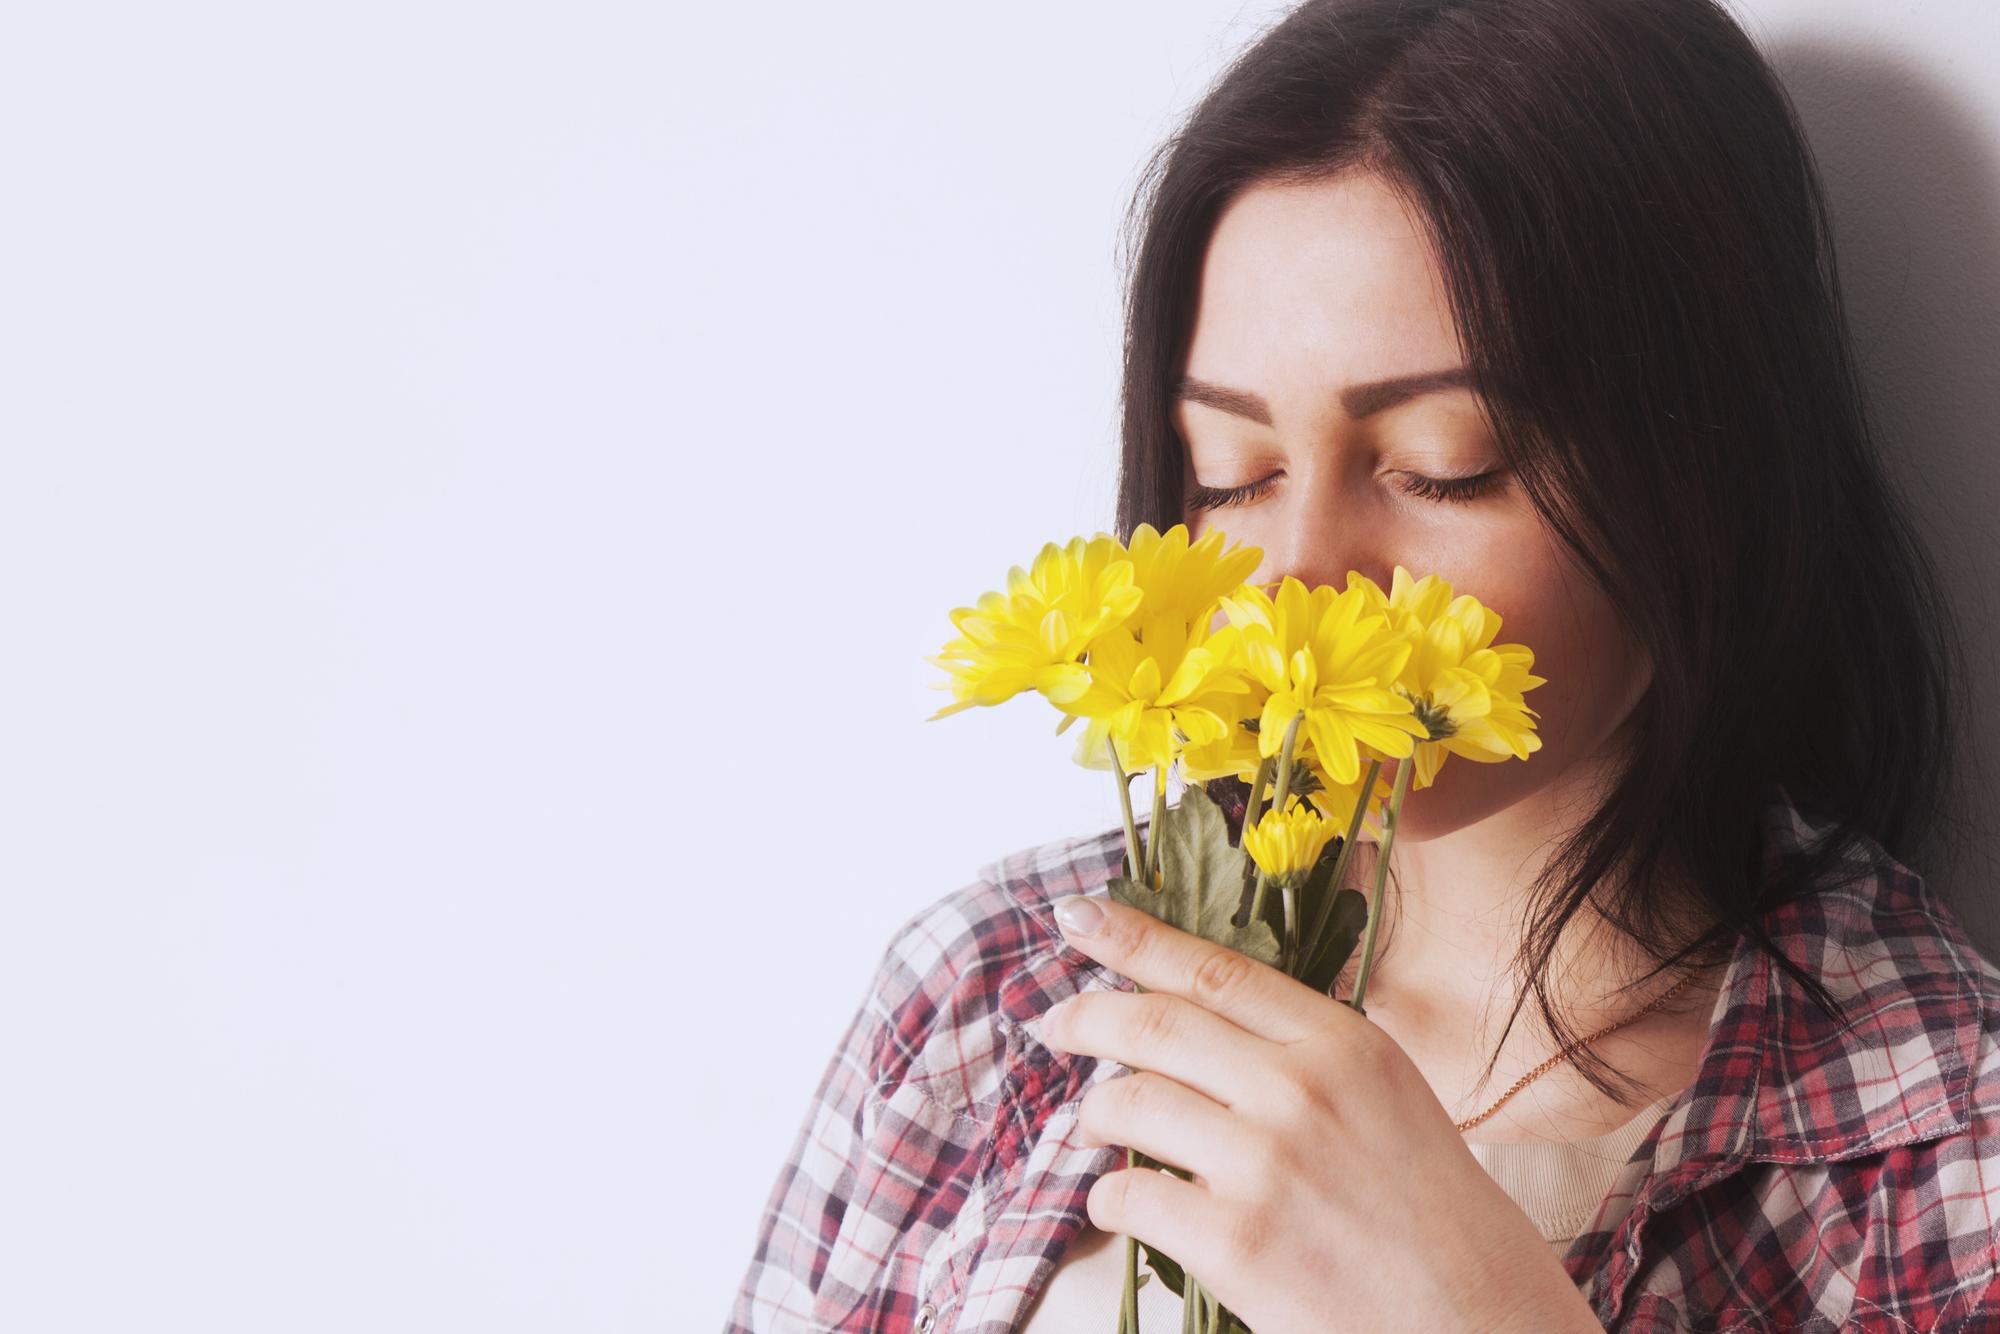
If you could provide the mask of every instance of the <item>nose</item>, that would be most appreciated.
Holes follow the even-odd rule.
[[[1349,570],[1357,570],[1388,591],[1395,562],[1390,536],[1382,524],[1344,518],[1338,511],[1288,514],[1264,546],[1264,559],[1253,579],[1274,583],[1289,575],[1310,588],[1326,585],[1345,589]]]
[[[1395,513],[1382,500],[1369,455],[1357,442],[1321,439],[1299,447],[1288,462],[1295,483],[1273,498],[1277,505],[1259,536],[1264,556],[1254,579],[1274,583],[1289,575],[1310,588],[1327,585],[1344,590],[1349,570],[1358,570],[1387,590],[1395,561]]]
[[[1268,535],[1259,535],[1264,558],[1249,580],[1274,595],[1284,577],[1296,578],[1309,589],[1324,585],[1345,590],[1349,570],[1356,570],[1374,581],[1385,593],[1391,589],[1394,564],[1401,558],[1393,554],[1393,545],[1379,524],[1345,523],[1310,514],[1284,516]],[[1220,629],[1228,619],[1219,609],[1211,621],[1210,630]]]

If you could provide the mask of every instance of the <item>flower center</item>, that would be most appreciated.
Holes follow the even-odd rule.
[[[1434,742],[1455,735],[1457,728],[1447,709],[1434,705],[1427,696],[1420,699],[1412,697],[1416,718],[1427,728],[1427,740]]]

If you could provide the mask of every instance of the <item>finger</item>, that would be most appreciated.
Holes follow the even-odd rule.
[[[1217,1272],[1219,1267],[1210,1243],[1217,1200],[1207,1188],[1152,1167],[1131,1167],[1105,1173],[1093,1182],[1085,1200],[1090,1221],[1102,1231],[1133,1236],[1173,1257],[1185,1270],[1199,1277]]]
[[[1099,895],[1071,895],[1057,902],[1057,921],[1067,942],[1149,990],[1180,996],[1269,1041],[1286,1044],[1323,1032],[1330,1025],[1366,1023],[1365,1017],[1261,961],[1168,924],[1139,909]],[[1082,930],[1064,916],[1066,909],[1076,903],[1100,910],[1094,929]]]
[[[1229,1109],[1272,1080],[1282,1048],[1181,997],[1166,993],[1090,991],[1073,995],[1044,1013],[1039,1024],[1041,1042],[1058,1050],[1118,1061],[1134,1068],[1165,1075]]]
[[[1140,1070],[1094,1085],[1079,1104],[1077,1124],[1082,1138],[1094,1144],[1126,1146],[1195,1175],[1198,1184],[1211,1185],[1219,1175],[1226,1179],[1234,1175],[1234,1165],[1246,1138],[1227,1108],[1176,1080],[1151,1071]]]

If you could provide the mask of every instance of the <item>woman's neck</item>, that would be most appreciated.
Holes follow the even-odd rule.
[[[1566,1141],[1597,1136],[1623,1125],[1640,1106],[1691,1083],[1709,1038],[1710,1020],[1723,972],[1719,966],[1703,970],[1667,1004],[1590,1043],[1592,1054],[1642,1086],[1637,1097],[1622,1101],[1597,1090],[1569,1062],[1560,1062],[1502,1102],[1502,1094],[1560,1050],[1543,1025],[1532,995],[1524,1002],[1489,1078],[1480,1078],[1514,999],[1511,989],[1483,1002],[1463,1002],[1440,998],[1458,992],[1453,981],[1408,985],[1391,962],[1372,973],[1365,1001],[1367,1016],[1403,1048],[1454,1121],[1471,1120],[1498,1103],[1500,1107],[1464,1133],[1468,1142]],[[1677,976],[1659,978],[1621,1009],[1570,1022],[1578,1038],[1626,1017],[1673,984]]]
[[[1526,803],[1444,836],[1395,845],[1391,853],[1394,892],[1385,889],[1385,915],[1364,1001],[1366,1012],[1412,1057],[1454,1119],[1469,1119],[1491,1106],[1515,1081],[1561,1050],[1542,1022],[1531,993],[1514,1019],[1490,1079],[1475,1087],[1512,1008],[1519,983],[1512,969],[1535,880],[1555,846],[1545,815]],[[1650,1089],[1629,1105],[1603,1095],[1565,1061],[1535,1079],[1467,1134],[1469,1142],[1575,1138],[1604,1133],[1626,1122],[1637,1108],[1690,1082],[1706,1042],[1722,966],[1708,967],[1664,1005],[1591,1044],[1592,1053]],[[1548,968],[1550,998],[1578,1038],[1629,1017],[1680,979],[1678,969],[1621,992],[1654,966],[1651,959],[1586,905],[1566,927]],[[1372,884],[1376,844],[1357,844],[1348,884],[1365,889]],[[1350,994],[1358,960],[1351,960],[1338,994]]]

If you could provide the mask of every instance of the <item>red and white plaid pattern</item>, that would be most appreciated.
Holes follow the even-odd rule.
[[[1726,974],[1696,1078],[1634,1152],[1611,1195],[1634,1196],[1632,1209],[1611,1231],[1585,1230],[1563,1261],[1610,1331],[2000,1331],[1996,1194],[2000,1194],[2000,971],[1969,942],[1954,914],[1917,876],[1867,839],[1848,850],[1859,876],[1773,910],[1763,923],[1775,942],[1858,1016],[1844,1031],[1832,1025],[1754,945],[1742,943]],[[1121,862],[1123,826],[1020,851],[981,868],[979,879],[915,913],[891,937],[866,998],[835,1051],[768,1200],[725,1333],[827,1331],[1010,1334],[1083,1223],[1090,1183],[1125,1164],[1123,1148],[1080,1144],[1075,1117],[1082,1093],[1123,1066],[1042,1046],[1032,1024],[1052,1004],[1082,989],[1130,989],[1132,983],[1063,943],[1050,916],[1051,901],[1071,892],[1100,893]],[[1764,814],[1766,864],[1816,831],[1781,792]]]

